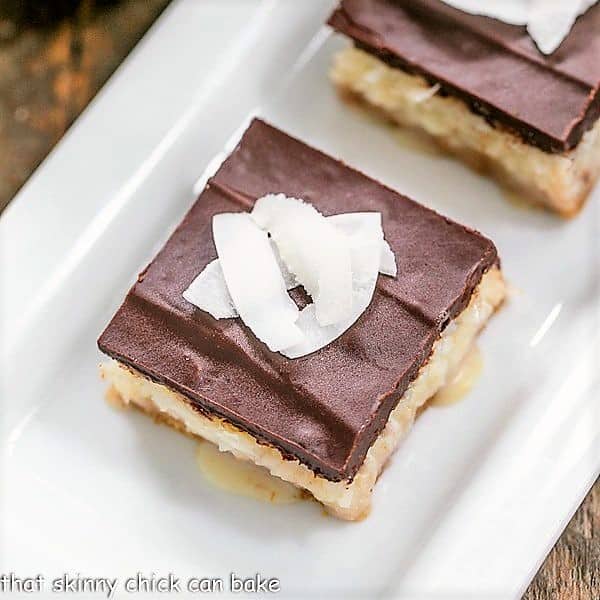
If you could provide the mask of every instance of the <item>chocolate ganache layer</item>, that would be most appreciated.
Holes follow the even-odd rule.
[[[219,416],[280,450],[286,458],[295,458],[330,480],[352,479],[397,402],[426,360],[445,325],[465,307],[485,271],[499,261],[492,241],[416,203],[259,120],[254,120],[231,156],[223,164],[159,254],[142,273],[99,340],[100,350],[185,396],[202,413]],[[211,228],[212,217],[217,213],[247,211],[260,196],[279,192],[311,202],[326,215],[356,211],[381,211],[384,231],[397,259],[398,277],[380,277],[373,301],[354,326],[333,343],[308,356],[291,360],[268,350],[239,319],[216,320],[187,302],[181,294],[216,255]]]
[[[430,83],[441,85],[441,92],[461,98],[476,112],[482,115],[492,124],[499,123],[514,131],[527,142],[549,152],[565,152],[575,147],[600,116],[600,5],[593,7],[578,20],[558,50],[549,57],[540,53],[524,27],[512,26],[491,18],[471,15],[436,0],[343,0],[328,22],[333,28],[353,39],[357,46],[375,55],[392,66],[425,77]]]

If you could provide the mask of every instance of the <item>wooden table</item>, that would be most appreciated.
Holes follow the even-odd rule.
[[[19,21],[18,11],[2,8],[25,0],[3,0],[0,4],[0,157],[0,211],[6,205],[148,28],[168,4],[168,0],[123,0],[119,3],[85,0],[69,17],[58,19],[42,16],[42,24],[34,27]],[[526,600],[600,600],[600,480],[594,487],[551,553],[525,595]]]

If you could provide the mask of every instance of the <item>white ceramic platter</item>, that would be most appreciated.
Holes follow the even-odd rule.
[[[330,1],[263,0],[183,0],[175,1],[1,217],[3,458],[0,571],[51,578],[64,572],[125,578],[137,572],[220,577],[254,575],[280,578],[283,597],[519,598],[600,470],[599,337],[600,277],[600,188],[577,219],[567,222],[507,203],[493,184],[443,157],[419,153],[399,143],[386,126],[339,102],[326,77],[332,55],[344,42],[321,26],[334,3]],[[258,115],[441,212],[483,231],[498,244],[506,273],[516,291],[482,336],[485,371],[475,390],[460,405],[425,411],[378,484],[372,516],[355,525],[324,517],[317,504],[307,502],[281,508],[243,499],[209,487],[196,468],[194,442],[137,414],[120,414],[103,402],[103,386],[96,376],[100,355],[94,342],[140,269],[152,257],[193,200],[193,184],[229,151],[252,114]]]

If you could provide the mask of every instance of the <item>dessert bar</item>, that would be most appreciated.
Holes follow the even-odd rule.
[[[593,7],[578,19],[568,36],[552,55],[546,57],[537,48],[524,27],[513,26],[492,18],[468,14],[437,0],[343,0],[328,23],[353,42],[335,57],[331,77],[341,93],[373,108],[397,125],[414,129],[431,137],[443,148],[477,169],[489,173],[527,200],[540,204],[565,216],[571,216],[579,210],[600,174],[600,5]]]
[[[180,429],[219,445],[220,449],[267,468],[272,474],[307,490],[334,515],[353,521],[368,514],[374,485],[384,465],[421,408],[453,375],[481,330],[504,297],[505,289],[496,248],[489,239],[424,207],[256,118],[157,256],[142,273],[98,341],[100,350],[111,358],[100,367],[114,395]],[[379,275],[370,305],[346,331],[324,347],[294,359],[268,349],[239,318],[215,318],[183,298],[192,281],[218,256],[210,225],[216,215],[249,212],[259,199],[271,194],[303,199],[326,217],[346,212],[381,213],[384,234],[397,263],[396,277]],[[312,301],[301,287],[290,292],[299,308]]]

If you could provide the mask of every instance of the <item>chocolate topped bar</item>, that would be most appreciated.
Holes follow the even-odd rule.
[[[335,482],[353,477],[395,405],[428,357],[446,324],[464,309],[484,273],[498,262],[497,251],[490,240],[416,203],[259,120],[254,120],[231,156],[223,164],[159,254],[142,273],[99,340],[100,350],[184,396],[200,413],[219,416],[291,458],[296,458],[315,472]],[[186,301],[181,294],[216,255],[211,232],[212,217],[218,213],[248,211],[260,196],[279,192],[308,201],[326,215],[352,211],[381,211],[385,235],[397,257],[398,278],[380,277],[373,301],[357,322],[337,340],[312,354],[293,360],[268,350],[239,319],[216,320]]]
[[[436,0],[343,0],[328,22],[336,30],[352,38],[358,47],[373,54],[390,65],[424,77],[432,84],[439,84],[443,93],[461,98],[476,112],[484,116],[492,123],[499,123],[514,131],[529,143],[549,152],[564,152],[575,147],[600,116],[600,5],[593,7],[579,19],[558,50],[550,56],[541,55],[523,27],[512,26],[491,18],[471,15]]]

